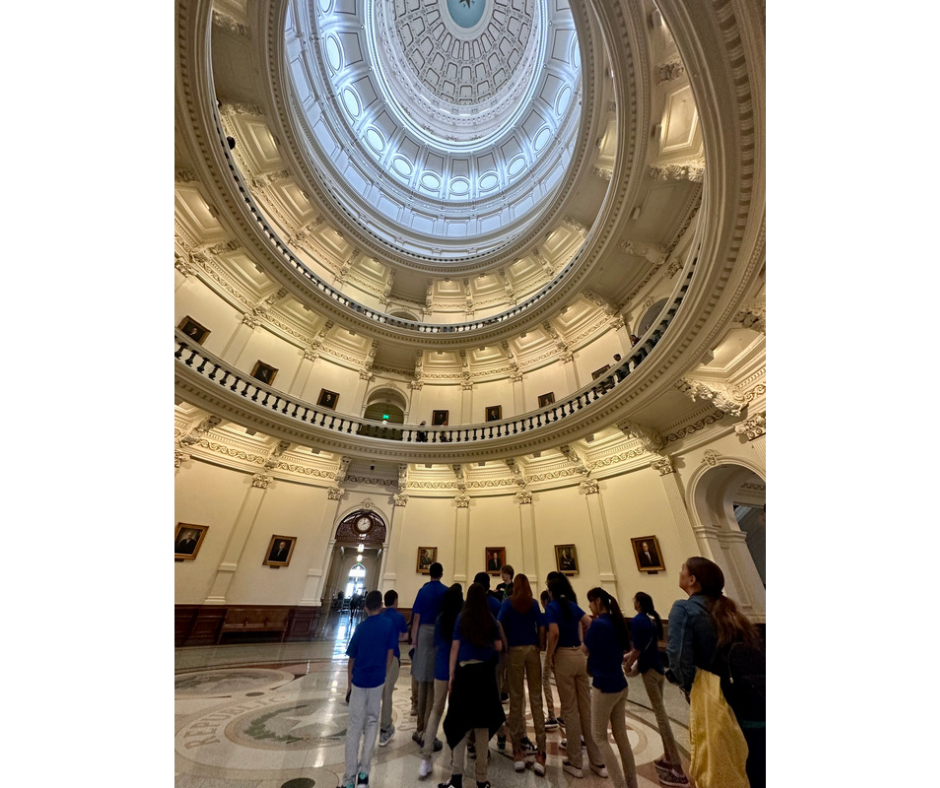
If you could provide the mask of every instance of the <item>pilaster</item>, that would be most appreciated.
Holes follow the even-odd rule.
[[[333,528],[338,518],[341,499],[327,499],[334,502],[324,506],[325,511],[323,520],[330,535],[329,546],[319,567],[310,567],[307,572],[307,577],[302,595],[299,604],[303,606],[320,606],[323,602],[324,591],[322,584],[326,582],[335,544]]]
[[[664,492],[671,511],[676,532],[683,551],[681,561],[700,552],[699,544],[696,539],[696,534],[689,516],[680,480],[675,472],[674,464],[672,458],[667,455],[651,463],[651,467],[659,472],[660,477]]]
[[[238,565],[239,561],[263,500],[270,478],[256,473],[252,479],[252,485],[248,490],[235,522],[232,534],[214,578],[209,595],[204,599],[204,604],[222,605],[226,603],[226,594]]]
[[[598,482],[592,479],[581,482],[580,488],[585,497],[598,566],[598,578],[602,587],[618,599],[622,599],[612,562],[612,547],[606,520],[600,499]]]
[[[456,506],[455,525],[455,539],[453,577],[453,582],[466,583],[468,578],[469,546],[469,511],[470,497],[465,495],[459,495],[455,497]]]
[[[521,538],[523,559],[522,570],[530,579],[533,585],[537,585],[537,581],[540,575],[537,559],[537,548],[533,506],[531,491],[522,491],[516,494],[516,500],[519,507]]]
[[[254,329],[260,324],[260,320],[252,315],[245,314],[221,354],[222,359],[226,362],[236,366],[242,353],[247,345]]]
[[[404,494],[397,494],[392,497],[394,503],[391,520],[390,533],[388,538],[389,550],[389,557],[386,565],[398,566],[400,562],[399,556],[405,512],[408,496]],[[395,587],[398,573],[386,571],[382,576],[382,592]]]

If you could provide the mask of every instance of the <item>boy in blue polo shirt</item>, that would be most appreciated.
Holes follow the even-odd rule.
[[[394,657],[387,672],[383,693],[379,745],[387,746],[395,732],[395,728],[392,722],[392,694],[398,679],[400,671],[400,643],[402,639],[407,637],[408,627],[403,615],[397,610],[398,602],[398,593],[394,590],[387,590],[384,596],[385,608],[381,615],[391,621],[396,635],[394,650]]]
[[[341,788],[368,788],[368,775],[377,736],[383,688],[388,669],[393,659],[398,636],[391,619],[381,615],[383,598],[381,592],[375,590],[368,593],[365,602],[367,616],[357,627],[346,650],[348,658],[348,678],[350,687],[349,714],[345,752],[345,774]],[[362,741],[362,752],[360,757],[360,741]]]

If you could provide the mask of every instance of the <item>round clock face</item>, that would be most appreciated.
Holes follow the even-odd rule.
[[[361,533],[367,532],[371,527],[371,520],[367,517],[362,517],[357,520],[355,525],[356,529]]]

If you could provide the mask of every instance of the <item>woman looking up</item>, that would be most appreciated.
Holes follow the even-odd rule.
[[[609,768],[615,788],[638,788],[634,756],[629,741],[625,719],[628,688],[622,665],[625,653],[630,650],[629,637],[624,619],[616,599],[602,588],[597,587],[590,590],[587,595],[591,612],[595,617],[586,633],[583,650],[587,655],[588,669],[592,677],[592,734]],[[620,753],[623,766],[622,771],[606,736],[609,723]]]
[[[715,674],[720,678],[721,692],[733,712],[732,720],[715,714],[707,718],[710,725],[723,725],[724,729],[714,730],[705,725],[696,738],[693,721],[690,717],[690,735],[693,741],[692,776],[701,788],[712,788],[696,774],[696,740],[726,742],[735,738],[732,729],[736,722],[747,744],[746,775],[751,788],[762,788],[765,784],[765,714],[763,692],[763,648],[757,628],[739,611],[735,602],[723,594],[724,576],[719,566],[703,556],[688,558],[680,569],[679,585],[689,596],[689,600],[676,600],[670,613],[667,653],[669,668],[667,678],[679,684],[689,699],[699,671]],[[733,667],[747,660],[750,675],[742,676]],[[718,776],[714,785],[731,785],[730,778]],[[748,679],[756,676],[760,679],[760,694],[750,690],[757,686]],[[736,753],[728,751],[729,758]]]

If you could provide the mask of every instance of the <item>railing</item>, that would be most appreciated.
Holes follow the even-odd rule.
[[[248,190],[231,155],[225,134],[217,114],[212,114],[221,150],[240,194],[261,232],[274,246],[290,267],[310,282],[313,287],[328,297],[359,315],[374,322],[424,334],[466,333],[497,325],[524,312],[542,300],[560,284],[575,266],[583,250],[583,246],[549,283],[538,292],[521,303],[499,314],[478,320],[451,324],[433,324],[399,318],[376,310],[350,298],[326,282],[297,258],[281,240],[268,222]]]
[[[600,378],[559,402],[517,417],[483,424],[438,427],[423,425],[391,425],[387,422],[360,418],[343,414],[305,402],[270,387],[208,352],[177,330],[175,358],[178,364],[186,366],[202,376],[212,386],[223,387],[263,408],[267,408],[306,425],[334,432],[405,443],[458,444],[509,437],[546,427],[570,416],[609,394],[632,374],[662,337],[678,309],[688,289],[694,271],[690,270],[684,283],[670,303],[665,306],[658,323],[651,327],[621,363]]]

